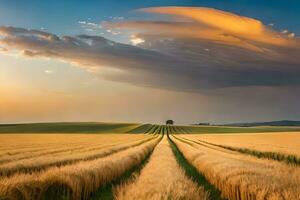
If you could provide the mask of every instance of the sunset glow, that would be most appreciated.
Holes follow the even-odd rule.
[[[299,118],[300,109],[298,105],[300,80],[300,35],[299,13],[294,10],[300,7],[299,3],[292,3],[288,6],[277,2],[270,7],[259,1],[237,4],[229,2],[225,3],[205,1],[201,3],[194,1],[188,4],[175,1],[162,2],[158,0],[151,3],[136,2],[115,4],[107,1],[101,3],[93,1],[89,5],[78,2],[62,4],[46,2],[18,4],[14,1],[4,1],[0,3],[0,122],[55,121],[99,121],[149,121],[156,122],[172,116],[182,123],[206,119],[216,122],[229,122],[237,119],[255,121],[267,119]],[[48,16],[45,11],[50,11],[57,14]],[[34,14],[28,10],[36,10]],[[145,110],[150,113],[145,116]]]

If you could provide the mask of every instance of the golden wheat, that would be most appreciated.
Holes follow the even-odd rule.
[[[253,134],[255,133],[248,134],[244,133],[238,134],[214,134],[184,135],[180,135],[186,138],[204,141],[209,142],[215,144],[233,147],[240,148],[246,148],[258,151],[271,152],[276,152],[289,155],[295,155],[300,157],[300,133],[296,132],[282,132],[280,133],[259,133]]]
[[[82,161],[78,163],[61,167],[54,167],[44,171],[31,174],[17,174],[13,176],[0,179],[0,197],[6,197],[14,199],[39,199],[48,194],[51,189],[64,188],[65,191],[70,191],[71,199],[88,199],[90,194],[106,183],[109,182],[118,177],[134,166],[139,164],[153,149],[160,139],[161,138],[156,138],[156,139],[114,154],[110,156],[90,161]]]
[[[146,139],[130,142],[106,148],[93,150],[85,152],[71,152],[70,154],[66,154],[62,153],[58,155],[59,154],[49,154],[45,156],[41,156],[22,160],[6,163],[0,165],[0,176],[9,176],[15,173],[23,172],[24,173],[31,173],[35,171],[45,170],[45,169],[56,166],[61,166],[70,164],[81,161],[88,160],[92,160],[103,157],[116,152],[141,144],[150,140],[155,137],[147,137]]]
[[[32,151],[36,150],[38,151],[44,149],[50,149],[69,146],[80,145],[85,145],[100,144],[108,142],[120,141],[130,139],[128,138],[137,139],[141,139],[145,137],[140,134],[132,135],[134,134],[0,134],[0,156],[10,154],[16,154],[20,153],[22,154],[28,151]]]
[[[142,169],[141,173],[134,181],[126,183],[116,188],[115,195],[117,200],[139,200],[143,199],[152,200],[165,200],[169,199],[176,200],[182,199],[191,200],[198,199],[196,200],[207,199],[208,195],[207,194],[202,187],[200,187],[186,176],[182,168],[178,165],[166,138],[165,136],[163,139],[155,149],[149,161],[146,166]]]
[[[275,161],[263,159],[258,159],[254,157],[215,148],[211,148],[206,146],[198,145],[194,143],[188,144],[177,139],[174,139],[174,141],[187,160],[199,170],[199,172],[203,173],[207,180],[216,186],[222,192],[222,196],[229,199],[237,200],[241,199],[245,200],[256,199],[300,199],[300,168],[288,165]]]
[[[88,152],[93,150],[97,150],[113,146],[124,143],[137,141],[141,139],[146,139],[150,136],[138,137],[130,136],[125,138],[120,135],[111,135],[104,137],[94,137],[90,138],[90,141],[84,141],[84,135],[82,142],[72,143],[68,143],[69,136],[67,134],[66,136],[57,141],[55,146],[51,145],[43,145],[46,146],[42,149],[38,148],[33,143],[31,149],[23,150],[26,152],[21,153],[17,152],[13,152],[8,150],[5,155],[0,156],[0,164],[28,159],[35,160],[42,158],[49,159],[47,156],[54,157],[60,156],[73,155],[76,153],[84,152]],[[15,137],[15,143],[19,142],[20,138]],[[45,135],[44,140],[52,139]],[[64,140],[66,142],[64,145]],[[15,136],[10,136],[13,137]]]

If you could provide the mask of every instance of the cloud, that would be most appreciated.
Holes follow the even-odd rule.
[[[295,33],[289,33],[288,36],[290,38],[294,38],[295,37]]]
[[[113,68],[125,74],[132,72],[132,73],[142,71],[156,71],[162,66],[168,67],[170,65],[175,64],[172,57],[162,53],[133,46],[119,43],[111,41],[99,36],[80,35],[75,37],[69,36],[58,37],[58,36],[45,32],[13,27],[0,27],[0,45],[10,50],[14,51],[19,50],[24,56],[35,57],[43,57],[60,59],[72,63],[79,65],[87,70],[96,72],[101,70],[103,68]]]
[[[146,41],[142,39],[134,36],[132,36],[132,38],[130,40],[131,44],[135,46],[141,44],[145,42]]]
[[[44,73],[47,74],[52,74],[54,72],[51,70],[45,70]]]
[[[300,86],[300,62],[299,58],[300,52],[299,40],[296,35],[292,37],[274,30],[257,20],[214,9],[204,8],[169,7],[164,8],[150,8],[141,10],[149,13],[175,15],[172,21],[145,21],[128,21],[105,23],[107,30],[130,29],[135,37],[130,38],[133,45],[118,43],[99,36],[82,35],[76,36],[59,36],[46,32],[14,27],[0,27],[0,46],[9,50],[22,52],[23,56],[53,58],[63,60],[79,66],[108,80],[128,83],[141,86],[164,88],[175,90],[196,92],[210,89],[234,87],[265,86]]]
[[[0,52],[7,52],[9,50],[7,48],[1,47],[0,48]]]
[[[92,22],[81,20],[83,21],[78,21],[78,23],[82,29],[83,28],[85,31],[90,32],[95,32],[101,30],[102,28],[101,24],[99,24]]]
[[[78,21],[79,24],[83,24],[84,25],[88,23],[85,21]]]
[[[282,36],[266,26],[260,21],[252,18],[237,15],[232,13],[210,8],[196,7],[157,7],[153,8],[140,9],[144,12],[163,14],[167,14],[179,16],[188,18],[193,20],[198,23],[198,26],[204,26],[211,31],[213,30],[218,32],[220,34],[227,34],[255,42],[274,45],[282,46],[291,45],[295,45],[293,42]],[[297,44],[299,45],[299,41]]]
[[[111,23],[106,25],[113,27],[130,28],[153,34],[153,33],[179,37],[194,38],[208,40],[220,44],[230,45],[257,51],[263,52],[265,49],[260,47],[261,45],[268,46],[299,48],[299,41],[291,40],[289,36],[283,35],[287,32],[277,32],[258,20],[241,16],[231,13],[210,8],[194,7],[157,7],[153,8],[148,8],[137,10],[139,11],[159,14],[172,15],[188,19],[184,21],[180,20],[170,21],[127,21]]]

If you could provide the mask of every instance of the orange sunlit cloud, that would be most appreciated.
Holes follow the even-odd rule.
[[[0,26],[0,45],[10,52],[18,52],[32,59],[42,57],[61,60],[78,65],[90,72],[96,74],[106,80],[129,83],[135,85],[189,91],[199,91],[203,89],[208,89],[228,87],[257,86],[276,86],[299,85],[298,73],[300,75],[299,60],[300,45],[298,37],[286,31],[282,32],[277,32],[256,19],[241,16],[227,12],[209,8],[175,7],[142,8],[141,11],[157,14],[163,14],[175,16],[171,21],[163,17],[156,21],[143,20],[135,21],[108,22],[102,24],[112,29],[129,29],[130,36],[127,44],[117,42],[97,35],[59,36],[49,32],[15,27]]]
[[[112,24],[105,24],[106,26],[113,27],[123,28],[138,29],[137,31],[145,30],[147,32],[151,32],[151,34],[167,37],[171,35],[172,36],[176,37],[193,38],[202,39],[215,42],[220,44],[231,45],[247,49],[259,52],[262,52],[262,49],[255,45],[245,40],[230,34],[225,34],[225,32],[217,29],[193,23],[170,23],[152,22],[146,21],[142,22],[138,21],[130,21],[126,22],[120,22]]]
[[[155,7],[151,8],[138,9],[139,11],[157,14],[173,15],[179,17],[183,17],[190,20],[189,22],[177,21],[148,21],[144,20],[138,21],[129,21],[106,23],[103,25],[110,27],[127,28],[134,29],[143,33],[144,30],[147,33],[173,36],[178,37],[197,38],[211,41],[216,43],[239,47],[258,52],[263,52],[267,53],[269,46],[289,48],[300,48],[300,44],[299,39],[296,38],[294,33],[285,34],[281,32],[278,32],[265,25],[260,21],[252,18],[241,16],[231,13],[211,8],[199,7]]]
[[[175,15],[189,18],[194,20],[203,25],[205,25],[220,31],[219,34],[223,33],[224,34],[229,33],[237,36],[243,38],[251,40],[257,42],[261,42],[267,44],[283,46],[290,45],[296,45],[293,40],[289,40],[289,38],[285,37],[274,31],[266,27],[261,21],[247,17],[241,16],[231,13],[215,9],[210,8],[194,7],[156,7],[154,8],[149,8],[141,9],[141,11],[153,13]]]

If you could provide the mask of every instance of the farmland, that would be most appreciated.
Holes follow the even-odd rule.
[[[243,128],[214,126],[170,126],[146,124],[88,123],[46,123],[38,124],[0,125],[0,199],[116,199],[120,200],[131,199],[191,199],[234,199],[300,199],[300,167],[298,162],[300,155],[300,133],[298,127],[247,127]]]
[[[204,143],[221,147],[232,150],[248,152],[250,153],[253,152],[277,153],[283,155],[293,155],[296,157],[300,158],[300,140],[299,133],[295,132],[282,132],[278,133],[267,133],[245,134],[215,134],[189,135],[187,138],[200,142],[204,142]]]

